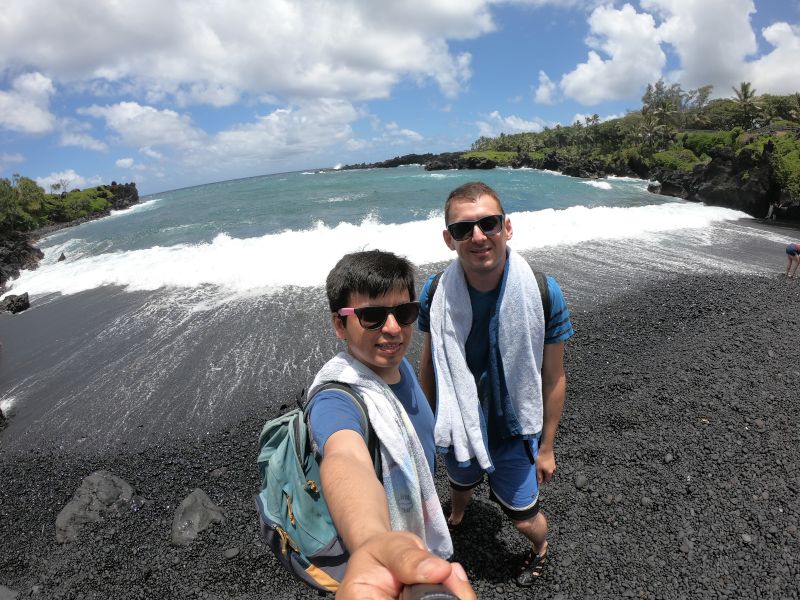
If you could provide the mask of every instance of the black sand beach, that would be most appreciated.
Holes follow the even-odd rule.
[[[545,577],[531,593],[509,582],[526,545],[481,488],[466,517],[466,528],[455,537],[456,559],[463,563],[481,598],[725,598],[730,597],[797,598],[800,585],[800,367],[796,346],[800,335],[800,281],[784,280],[782,246],[763,237],[728,247],[715,243],[692,250],[632,244],[599,243],[592,251],[550,249],[535,256],[537,266],[557,275],[570,302],[576,335],[567,347],[568,399],[557,442],[558,473],[542,494],[542,507],[550,519],[552,559]],[[0,438],[0,583],[28,598],[311,598],[316,597],[284,573],[259,541],[253,498],[258,483],[255,465],[256,439],[264,420],[275,415],[334,346],[323,320],[313,316],[313,308],[276,306],[252,330],[284,317],[306,323],[299,342],[265,359],[295,366],[282,378],[278,368],[264,373],[265,381],[245,385],[247,400],[213,415],[201,435],[191,423],[204,417],[192,412],[184,429],[151,422],[171,418],[175,408],[129,420],[111,437],[92,429],[92,411],[79,411],[77,398],[60,412],[41,407],[32,412],[22,405]],[[86,526],[77,541],[63,545],[55,541],[55,517],[86,475],[103,468],[128,481],[145,502],[138,509]],[[21,321],[0,321],[0,334],[6,347],[18,341],[25,350],[2,350],[0,374],[4,394],[42,370],[54,378],[45,389],[56,390],[59,381],[43,357],[69,352],[70,318],[57,305],[78,307],[75,297],[41,307],[39,316],[58,310],[61,331],[53,321],[32,337],[48,350],[23,343]],[[174,507],[197,486],[225,511],[227,522],[210,527],[187,549],[169,545]],[[755,224],[734,225],[738,236],[748,228],[790,238],[798,233]],[[85,398],[97,413],[97,428],[114,416],[101,409],[102,398]],[[61,422],[80,413],[83,430]],[[437,484],[445,504],[448,492],[440,470]],[[166,404],[185,402],[177,392]],[[139,301],[123,294],[119,302]],[[736,263],[739,273],[724,267]],[[60,332],[48,337],[48,326]]]

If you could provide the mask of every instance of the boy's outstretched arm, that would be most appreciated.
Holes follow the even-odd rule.
[[[337,594],[338,599],[374,598],[386,599],[399,597],[404,584],[425,583],[444,583],[454,593],[464,600],[476,598],[460,565],[454,565],[428,552],[420,538],[408,532],[391,531],[385,491],[375,474],[373,463],[362,436],[356,431],[346,429],[333,433],[325,444],[321,469],[322,485],[330,512],[337,529],[351,555],[345,577]]]

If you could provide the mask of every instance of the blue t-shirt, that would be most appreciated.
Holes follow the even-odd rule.
[[[546,330],[544,344],[550,344],[565,341],[574,335],[569,316],[569,310],[559,285],[553,277],[547,275],[548,293],[550,304],[550,319]],[[499,287],[489,292],[480,292],[468,286],[473,313],[473,320],[470,339],[476,329],[481,328],[487,330],[482,342],[488,345],[488,325],[493,307],[499,296]],[[418,320],[418,329],[425,333],[430,333],[430,301],[428,297],[430,285],[435,275],[431,275],[426,281],[421,291],[419,300],[421,308]],[[488,302],[488,309],[483,305]],[[475,317],[480,313],[480,319]],[[467,345],[471,345],[469,338]],[[468,357],[470,351],[467,347]],[[475,341],[480,342],[476,337]]]
[[[324,453],[324,447],[330,436],[340,430],[347,429],[355,431],[363,437],[366,433],[361,426],[361,413],[351,398],[344,393],[334,390],[326,390],[314,396],[309,407],[309,425],[312,437],[321,455]],[[404,358],[400,366],[401,379],[399,383],[389,385],[407,413],[421,443],[432,474],[435,472],[434,415],[408,361]]]
[[[504,431],[503,425],[495,420],[502,418],[489,409],[488,403],[490,398],[489,357],[490,348],[489,337],[489,325],[492,313],[499,297],[500,286],[489,292],[481,292],[467,285],[472,309],[472,324],[465,346],[465,351],[467,364],[474,377],[483,416],[486,425],[490,445],[501,441],[502,437],[498,432]],[[550,303],[550,316],[545,333],[544,344],[551,344],[566,341],[574,334],[569,316],[569,311],[560,287],[552,276],[547,276],[548,292]],[[420,314],[418,320],[418,328],[425,333],[430,333],[430,304],[429,291],[434,275],[427,279],[420,293]]]

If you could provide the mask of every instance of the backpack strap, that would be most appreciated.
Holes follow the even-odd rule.
[[[545,334],[549,326],[551,318],[551,307],[548,284],[546,275],[539,271],[534,271],[534,275],[538,285],[544,314]]]
[[[539,271],[534,271],[534,275],[539,289],[543,308],[545,324],[545,333],[549,327],[551,316],[551,306],[547,278],[545,274]],[[442,275],[443,271],[436,273],[430,285],[428,293],[428,302],[430,306]]]
[[[350,385],[340,382],[327,382],[318,388],[314,395],[315,396],[321,392],[332,390],[341,392],[347,395],[353,402],[358,409],[360,414],[360,420],[362,428],[366,432],[364,438],[369,453],[371,457],[376,474],[379,480],[382,481],[382,472],[380,452],[377,436],[369,420],[368,409],[362,397]],[[305,405],[304,410],[310,404],[311,397]]]
[[[428,291],[428,297],[429,305],[431,304],[435,293],[442,275],[444,271],[440,271],[435,274]]]

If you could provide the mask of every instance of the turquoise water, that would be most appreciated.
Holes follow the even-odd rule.
[[[140,205],[99,220],[57,232],[40,243],[46,257],[37,271],[26,273],[13,285],[34,295],[75,293],[110,285],[136,290],[214,288],[230,293],[258,294],[291,286],[318,286],[341,254],[367,248],[379,248],[400,253],[419,265],[449,260],[452,254],[442,241],[442,206],[450,190],[478,177],[498,191],[514,227],[513,248],[520,250],[584,244],[593,240],[633,238],[686,228],[703,228],[714,222],[741,218],[743,213],[685,202],[648,193],[646,181],[623,178],[584,180],[531,169],[510,170],[426,172],[420,165],[388,169],[295,172],[211,184],[142,197]],[[63,252],[67,261],[56,262]]]

